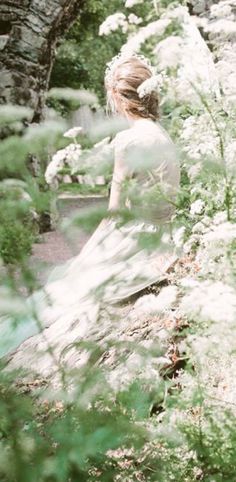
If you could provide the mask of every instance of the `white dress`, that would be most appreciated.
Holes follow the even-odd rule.
[[[173,246],[169,245],[167,251],[161,253],[159,248],[152,250],[140,247],[138,240],[139,234],[157,232],[161,224],[168,224],[174,211],[173,204],[159,199],[156,205],[152,202],[151,206],[129,204],[128,210],[138,208],[141,218],[123,225],[118,225],[116,220],[111,216],[103,220],[80,253],[66,264],[64,269],[54,270],[43,290],[34,294],[28,301],[29,309],[36,313],[43,329],[39,334],[39,324],[32,315],[22,320],[13,332],[8,319],[0,323],[0,357],[19,349],[11,357],[10,366],[22,365],[31,367],[45,376],[52,372],[52,360],[46,351],[48,343],[54,350],[54,356],[59,357],[66,347],[81,340],[91,332],[91,337],[99,317],[101,307],[124,300],[148,286],[165,278],[166,272],[177,259]],[[146,119],[135,121],[132,127],[117,134],[113,142],[115,159],[121,160],[124,164],[129,166],[129,173],[135,181],[141,196],[158,183],[167,186],[168,199],[174,199],[178,190],[180,177],[180,168],[174,145],[165,130],[158,124]],[[76,358],[68,355],[66,359],[69,364],[76,364]]]

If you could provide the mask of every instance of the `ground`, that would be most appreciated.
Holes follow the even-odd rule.
[[[65,262],[72,257],[78,254],[89,238],[90,234],[78,229],[69,236],[60,229],[60,224],[58,227],[53,230],[40,235],[38,242],[33,245],[33,251],[31,259],[37,271],[39,279],[43,283],[46,279],[48,273],[53,266],[59,265]],[[67,218],[76,213],[77,210],[100,204],[104,204],[107,202],[106,198],[98,196],[88,197],[73,196],[64,194],[60,197],[57,204],[59,212],[59,219],[62,221]]]

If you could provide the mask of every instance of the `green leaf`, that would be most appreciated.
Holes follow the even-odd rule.
[[[25,107],[15,105],[7,104],[8,105],[0,106],[0,126],[2,126],[13,123],[16,121],[28,120],[29,121],[31,120],[33,113],[32,109]]]

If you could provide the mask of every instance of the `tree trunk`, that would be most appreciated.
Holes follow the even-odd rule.
[[[34,113],[33,121],[38,122],[42,117],[45,98],[54,57],[54,53],[57,40],[69,27],[76,18],[83,4],[83,0],[2,0],[0,7],[0,83],[1,87],[0,104],[11,103],[31,107]]]

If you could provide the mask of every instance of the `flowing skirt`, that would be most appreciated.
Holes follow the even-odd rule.
[[[64,265],[53,270],[48,281],[43,289],[33,295],[27,301],[30,314],[19,321],[13,329],[10,319],[0,321],[0,356],[10,355],[10,367],[17,367],[21,366],[28,367],[44,375],[49,375],[52,371],[51,347],[55,357],[58,359],[67,347],[91,335],[96,331],[101,307],[119,302],[126,299],[150,285],[165,279],[167,270],[176,262],[177,256],[172,245],[164,252],[157,248],[153,250],[140,246],[139,235],[158,232],[158,227],[144,223],[129,223],[119,227],[116,221],[112,219],[105,219],[100,224],[80,253]],[[66,358],[69,364],[76,364],[75,351],[73,356],[68,354]]]

